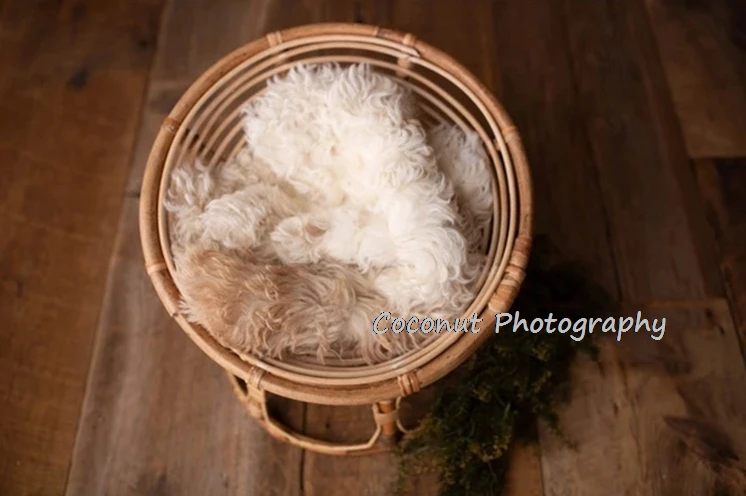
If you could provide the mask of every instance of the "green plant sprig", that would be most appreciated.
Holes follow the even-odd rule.
[[[535,427],[538,420],[546,423],[558,433],[556,407],[566,396],[571,363],[578,351],[588,353],[594,360],[598,354],[589,334],[578,343],[566,335],[513,331],[507,325],[500,333],[490,338],[474,356],[437,385],[436,397],[430,411],[415,430],[408,433],[395,450],[399,460],[398,494],[405,492],[410,475],[434,470],[439,473],[439,496],[500,494],[504,485],[509,450],[514,443],[535,442]],[[574,320],[605,315],[614,309],[614,304],[606,291],[591,280],[579,265],[562,261],[561,256],[546,238],[536,240],[524,283],[511,312],[517,311],[529,322],[536,317],[544,319],[551,312],[557,319],[568,318]]]

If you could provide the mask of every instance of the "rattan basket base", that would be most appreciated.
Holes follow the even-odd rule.
[[[235,375],[228,373],[228,378],[232,386],[233,392],[251,417],[265,430],[273,437],[281,441],[286,442],[307,450],[323,454],[342,456],[366,455],[380,453],[389,451],[405,431],[399,420],[399,401],[387,401],[379,402],[373,405],[371,427],[373,433],[367,442],[356,444],[345,444],[311,438],[297,432],[273,418],[269,411],[267,397],[264,391],[253,387]]]

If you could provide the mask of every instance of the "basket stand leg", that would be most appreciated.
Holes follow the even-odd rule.
[[[374,420],[381,430],[381,436],[378,442],[385,446],[389,447],[397,441],[400,433],[398,427],[398,408],[395,400],[388,400],[373,404],[373,410]]]

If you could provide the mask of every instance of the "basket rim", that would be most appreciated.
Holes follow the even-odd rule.
[[[208,89],[193,106],[172,140],[183,145],[188,141],[193,146],[171,146],[160,180],[159,217],[160,240],[167,267],[175,275],[175,269],[170,243],[169,215],[162,205],[168,191],[169,175],[175,165],[185,160],[193,160],[200,146],[207,143],[199,140],[201,124],[209,127],[217,122],[216,116],[229,100],[222,91],[237,91],[277,74],[289,67],[312,60],[359,62],[363,60],[378,67],[393,69],[400,83],[409,86],[420,95],[428,95],[427,101],[442,111],[459,126],[464,127],[467,121],[474,126],[488,152],[492,164],[490,178],[493,201],[493,215],[488,255],[489,264],[485,266],[479,279],[480,289],[469,307],[461,313],[463,319],[482,312],[496,289],[506,268],[516,226],[517,211],[515,185],[510,156],[494,119],[472,92],[448,72],[420,57],[414,49],[401,50],[390,41],[354,35],[316,35],[270,44],[271,48],[251,55],[234,67],[214,86]],[[347,363],[336,366],[320,366],[304,363],[296,357],[280,360],[233,351],[251,365],[300,384],[317,384],[358,387],[392,378],[419,367],[441,353],[456,340],[460,338],[459,334],[445,334],[429,342],[421,348],[407,352],[386,362],[350,367]],[[411,67],[421,67],[453,84],[476,105],[492,137],[473,112],[469,112],[451,95],[425,76],[412,71]],[[396,57],[396,63],[346,55],[316,57],[315,50],[327,48],[356,47],[368,52]],[[215,148],[212,159],[207,159],[208,167],[214,166],[228,148],[229,137],[224,135],[222,143]],[[412,78],[434,91],[431,95],[408,82]],[[213,131],[215,136],[230,128],[226,121]],[[232,135],[240,134],[241,126],[234,124]],[[293,58],[302,53],[301,59],[285,64],[287,58]],[[242,147],[239,138],[230,157]],[[195,323],[189,323],[199,333],[205,329]],[[248,79],[235,77],[243,72],[249,72]],[[238,109],[234,109],[228,119],[238,116]],[[438,102],[436,94],[449,103]],[[207,112],[209,116],[201,116],[200,111]]]
[[[412,35],[376,26],[347,23],[318,23],[298,26],[270,33],[232,51],[203,72],[182,96],[165,119],[157,135],[147,161],[141,191],[139,223],[142,247],[147,272],[164,307],[201,350],[226,370],[242,378],[252,385],[295,400],[332,405],[366,404],[408,395],[440,379],[458,366],[490,336],[496,314],[509,309],[523,280],[533,237],[533,211],[531,178],[527,160],[518,132],[507,113],[499,102],[473,74],[451,56]],[[205,93],[225,75],[248,58],[285,42],[320,35],[346,35],[386,41],[398,49],[442,68],[472,91],[496,122],[499,133],[510,155],[517,190],[518,210],[516,231],[505,272],[480,316],[483,320],[482,332],[464,334],[441,353],[418,368],[395,377],[357,387],[347,386],[301,384],[278,376],[247,363],[231,350],[222,346],[205,331],[200,333],[179,314],[180,295],[165,261],[158,225],[159,193],[162,172],[175,135],[184,118]]]

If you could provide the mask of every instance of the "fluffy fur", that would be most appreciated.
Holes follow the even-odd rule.
[[[171,233],[179,285],[187,317],[209,329],[223,344],[239,351],[277,357],[287,353],[314,354],[320,357],[350,353],[374,363],[417,346],[427,334],[374,334],[371,329],[373,318],[385,309],[393,314],[454,318],[474,299],[472,285],[485,259],[480,251],[492,212],[487,160],[476,136],[446,125],[426,132],[416,119],[414,99],[396,82],[363,66],[326,65],[294,68],[285,76],[270,81],[265,92],[242,111],[247,147],[237,158],[210,170],[199,164],[185,164],[172,175],[167,206],[173,214]]]

